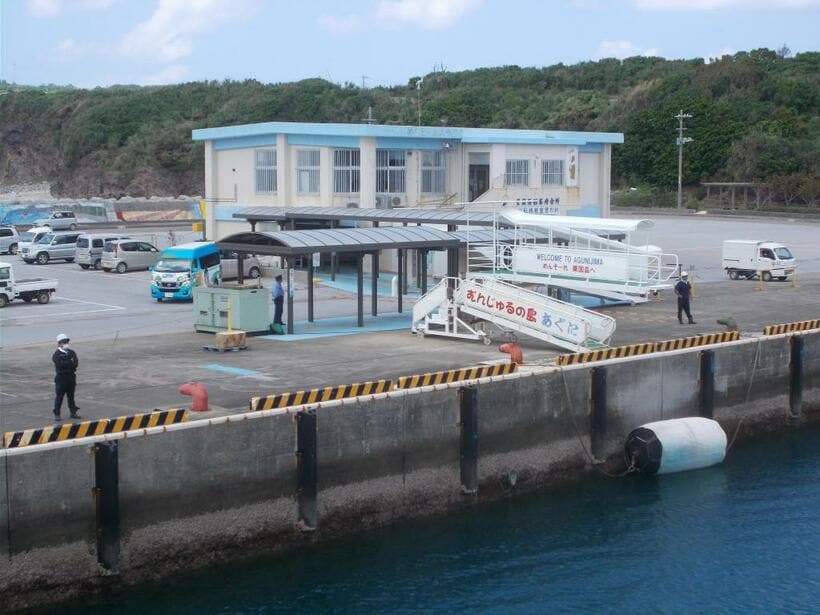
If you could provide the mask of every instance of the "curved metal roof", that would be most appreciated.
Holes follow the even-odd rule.
[[[302,207],[287,208],[260,206],[243,209],[234,213],[232,217],[254,221],[268,221],[283,222],[289,220],[353,220],[377,222],[392,222],[422,224],[468,224],[478,226],[492,226],[494,214],[490,212],[466,212],[462,210],[453,210],[406,208],[388,209],[360,208]]]
[[[559,216],[532,214],[516,210],[514,211],[506,211],[499,213],[499,221],[518,226],[525,226],[544,229],[553,228],[561,228],[581,230],[610,231],[619,231],[624,232],[640,230],[648,230],[654,228],[654,222],[649,219],[632,219],[598,218],[567,216]]]
[[[217,242],[221,249],[243,251],[252,251],[258,254],[285,256],[335,252],[369,252],[385,249],[414,248],[429,249],[454,248],[460,246],[460,240],[448,232],[428,227],[415,227],[404,227],[332,229],[262,232],[246,232],[230,235]]]

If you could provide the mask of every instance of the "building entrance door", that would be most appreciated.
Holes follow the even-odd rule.
[[[489,190],[490,181],[490,169],[489,164],[470,164],[468,176],[469,186],[469,201],[471,202],[475,200],[480,196]]]

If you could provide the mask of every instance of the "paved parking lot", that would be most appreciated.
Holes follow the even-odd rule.
[[[98,418],[187,404],[189,400],[177,393],[179,385],[195,380],[207,384],[213,410],[204,417],[244,410],[251,396],[466,366],[503,357],[495,346],[430,337],[421,340],[409,333],[408,326],[399,330],[335,337],[251,338],[248,351],[218,355],[201,350],[213,337],[192,332],[192,304],[158,304],[150,298],[147,272],[119,274],[81,270],[76,264],[20,265],[17,270],[60,279],[61,287],[50,305],[14,303],[0,311],[0,431],[41,426],[49,422],[53,388],[53,369],[50,359],[57,333],[67,332],[80,356],[78,402],[85,417]],[[684,261],[703,273],[692,308],[698,325],[678,325],[672,293],[662,294],[659,300],[639,306],[607,309],[619,323],[612,344],[665,339],[721,330],[714,320],[732,315],[745,333],[759,331],[768,324],[820,317],[820,242],[816,242],[820,224],[777,225],[772,222],[661,218],[653,241],[668,251],[681,250]],[[727,280],[713,260],[723,237],[765,237],[791,245],[802,263],[798,287],[774,281],[758,292],[756,282]],[[317,319],[355,313],[355,295],[334,288],[318,287]],[[527,363],[548,363],[557,353],[556,349],[535,340],[522,340]],[[381,312],[395,311],[395,299],[380,298]],[[297,295],[298,314],[304,319],[304,288]]]

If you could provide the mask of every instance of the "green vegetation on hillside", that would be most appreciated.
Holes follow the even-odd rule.
[[[642,57],[535,68],[511,66],[426,75],[420,88],[422,125],[466,126],[624,132],[626,144],[613,147],[613,182],[618,186],[646,186],[662,192],[674,188],[677,180],[676,113],[681,109],[695,116],[687,124],[692,142],[685,148],[684,183],[693,188],[704,180],[767,183],[777,203],[808,208],[820,206],[820,53],[786,54],[763,49],[735,54],[707,64],[702,60],[671,61]],[[50,180],[56,192],[67,197],[203,193],[203,145],[190,140],[191,129],[266,121],[361,122],[371,108],[378,123],[415,125],[418,121],[417,77],[404,86],[362,89],[352,84],[337,85],[317,78],[286,84],[262,84],[256,81],[191,83],[161,87],[120,86],[90,90],[53,87],[26,88],[0,83],[0,183]]]

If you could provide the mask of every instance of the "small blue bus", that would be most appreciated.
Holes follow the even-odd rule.
[[[213,286],[218,284],[221,276],[220,254],[215,242],[195,242],[169,247],[163,250],[156,264],[152,269],[151,294],[159,303],[165,300],[193,300],[193,287],[203,285]]]

